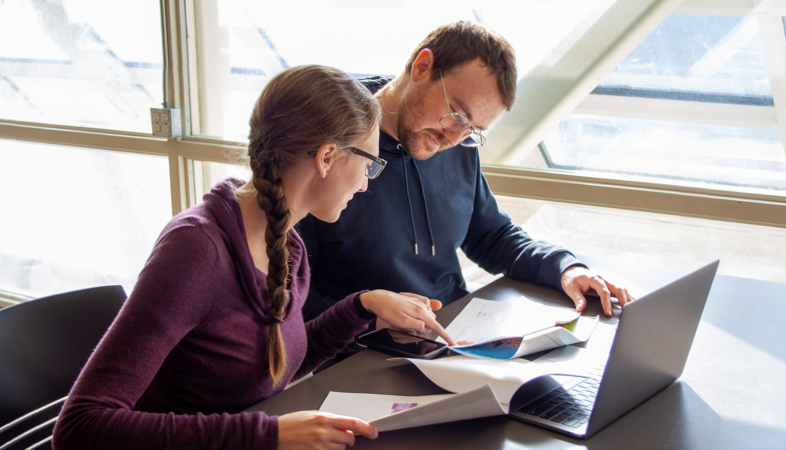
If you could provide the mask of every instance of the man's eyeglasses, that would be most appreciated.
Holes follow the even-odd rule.
[[[387,161],[354,147],[347,147],[351,152],[363,157],[370,159],[372,161],[371,164],[366,167],[365,175],[370,179],[374,179],[378,177],[387,164]]]
[[[457,112],[452,112],[448,99],[441,70],[440,75],[448,109],[448,114],[442,116],[439,122],[444,129],[451,131],[465,131],[465,136],[460,143],[463,147],[478,147],[483,146],[486,140],[479,130],[473,127],[468,120],[464,116]]]

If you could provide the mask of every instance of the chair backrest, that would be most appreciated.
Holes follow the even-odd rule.
[[[0,309],[0,449],[10,448],[6,441],[9,430],[24,422],[26,428],[41,427],[39,434],[51,436],[51,429],[62,405],[62,400],[66,397],[85,363],[116,316],[126,298],[123,288],[119,286],[105,286],[45,297]],[[27,436],[28,441],[38,436]]]

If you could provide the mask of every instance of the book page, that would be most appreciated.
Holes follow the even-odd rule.
[[[331,391],[319,409],[320,411],[357,418],[369,422],[383,417],[450,397],[456,394],[445,394],[421,396],[382,395],[374,394],[352,393],[335,392]]]
[[[473,345],[508,338],[521,337],[576,320],[580,315],[575,309],[557,306],[551,306],[523,297],[515,301],[507,302],[490,301],[474,297],[449,325],[446,330],[459,346]],[[446,342],[440,338],[436,340]]]
[[[406,360],[413,364],[433,382],[442,388],[449,391],[459,393],[470,391],[489,384],[507,414],[510,400],[517,390],[524,384],[536,378],[549,375],[587,376],[589,367],[579,362],[546,362],[537,364],[521,359],[503,361],[486,359],[471,358],[463,356],[454,356],[432,360],[408,358],[395,358],[391,360]]]
[[[360,418],[370,423],[380,432],[454,421],[501,415],[505,413],[489,384],[460,394],[448,394],[424,396],[407,396],[360,394],[330,392],[324,403],[320,406],[320,411]]]
[[[499,359],[503,360],[517,358],[526,355],[563,346],[587,341],[592,333],[599,320],[598,316],[590,317],[582,316],[566,325],[553,327],[521,337],[513,338],[505,338],[483,343],[465,346],[451,347],[452,352],[471,357]]]

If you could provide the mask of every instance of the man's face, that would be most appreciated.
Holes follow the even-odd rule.
[[[504,105],[497,87],[496,76],[478,59],[443,74],[445,89],[439,79],[432,81],[428,75],[414,82],[402,96],[399,108],[398,137],[405,150],[417,160],[426,160],[438,152],[457,145],[465,136],[465,131],[446,131],[440,124],[440,118],[450,112],[457,112],[466,117],[476,129],[485,130],[503,111]],[[448,102],[444,99],[447,91]],[[449,101],[451,111],[447,110]]]

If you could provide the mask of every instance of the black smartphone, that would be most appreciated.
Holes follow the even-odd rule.
[[[386,328],[372,331],[359,336],[357,341],[360,345],[393,355],[414,358],[431,359],[446,352],[449,348],[446,344],[417,336]]]

